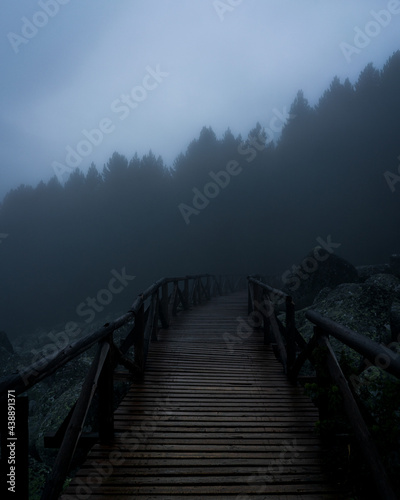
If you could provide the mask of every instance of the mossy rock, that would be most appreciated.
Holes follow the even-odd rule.
[[[377,274],[391,274],[391,269],[389,264],[382,264],[380,265],[371,265],[357,266],[356,268],[358,273],[359,279],[360,282],[364,282],[369,278]]]
[[[8,376],[15,371],[16,366],[20,363],[20,359],[18,355],[11,353],[3,347],[0,346],[0,378]]]
[[[31,435],[30,446],[33,454],[37,454],[36,456],[46,463],[51,464],[55,455],[55,450],[44,449],[43,438],[46,433],[57,431],[72,407],[79,397],[82,384],[88,372],[92,362],[92,357],[85,354],[67,364],[56,373],[35,386],[28,392],[30,403],[30,437]]]
[[[398,279],[390,275],[377,275],[363,283],[347,283],[341,284],[332,289],[326,287],[322,289],[311,306],[296,312],[296,325],[299,331],[307,341],[312,337],[314,325],[306,319],[305,315],[309,308],[332,320],[379,343],[389,343],[391,339],[390,330],[391,306],[398,293]],[[357,370],[362,360],[362,356],[335,339],[331,336],[330,340],[338,359],[344,356],[352,369]],[[284,314],[279,317],[284,322]]]

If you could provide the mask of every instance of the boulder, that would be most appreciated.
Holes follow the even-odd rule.
[[[391,273],[391,269],[389,264],[382,264],[378,265],[370,265],[358,266],[356,267],[358,274],[360,283],[361,282],[363,282],[374,275],[379,274],[389,274]]]
[[[316,297],[312,305],[296,312],[296,326],[304,338],[308,341],[313,333],[313,324],[305,318],[306,310],[312,309],[334,321],[379,343],[389,344],[392,340],[391,323],[395,321],[394,304],[396,303],[397,285],[399,281],[396,277],[388,275],[383,275],[374,283],[344,283],[332,288],[323,288]],[[332,337],[329,337],[338,359],[344,354],[353,368],[357,369],[362,361],[361,356]],[[284,313],[279,317],[284,322]]]
[[[400,278],[390,274],[375,274],[366,280],[365,284],[374,286],[383,290],[387,291],[391,295],[394,300],[400,300]]]
[[[283,291],[292,296],[297,309],[303,308],[312,304],[315,298],[322,289],[327,287],[332,288],[342,283],[350,283],[359,281],[357,270],[353,265],[344,259],[317,246],[303,259],[299,265],[295,265],[281,276],[284,284]]]

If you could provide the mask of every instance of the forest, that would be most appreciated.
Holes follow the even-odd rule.
[[[266,116],[266,126],[257,122],[247,137],[235,137],[229,129],[219,138],[208,124],[169,167],[152,151],[140,158],[136,153],[129,159],[115,151],[102,167],[92,163],[74,171],[63,184],[55,177],[36,186],[23,185],[7,193],[0,207],[0,233],[8,236],[0,241],[0,261],[2,284],[0,291],[1,315],[0,329],[15,337],[91,316],[90,310],[101,313],[128,309],[138,292],[160,277],[199,273],[280,275],[294,264],[321,240],[331,239],[337,246],[337,253],[356,265],[387,262],[390,254],[400,252],[399,216],[400,212],[400,51],[396,51],[380,70],[368,63],[355,83],[335,77],[316,104],[312,107],[301,90],[297,93],[278,136],[271,137],[270,130],[280,125]],[[99,290],[110,290],[108,294],[99,297]]]

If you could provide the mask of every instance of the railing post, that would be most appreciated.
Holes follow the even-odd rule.
[[[224,294],[224,284],[223,277],[221,274],[219,277],[219,292],[222,297]]]
[[[252,313],[254,309],[253,305],[254,287],[253,283],[249,281],[248,282],[248,314],[250,314]]]
[[[206,287],[207,299],[210,300],[211,298],[211,283],[210,276],[207,276],[206,281]]]
[[[135,317],[135,334],[133,343],[134,351],[134,361],[137,366],[139,370],[139,374],[142,375],[144,371],[144,362],[145,364],[144,355],[144,303],[142,303]]]
[[[287,362],[287,366],[289,378],[291,377],[291,372],[296,356],[295,331],[295,310],[293,301],[291,296],[287,296],[285,302],[286,300],[286,340]]]
[[[179,297],[178,296],[178,282],[174,280],[173,284],[173,288],[171,294],[169,306],[168,317],[169,315],[169,322],[171,325],[172,319],[172,317],[176,316]]]
[[[201,304],[202,302],[201,291],[202,293],[201,286],[201,277],[198,277],[196,283],[197,283],[197,287],[198,303]]]
[[[254,310],[259,310],[261,305],[263,293],[263,290],[256,284],[254,284],[253,291],[253,298]]]
[[[185,302],[187,308],[189,308],[190,304],[189,303],[189,279],[187,278],[185,278],[184,283],[184,289],[183,294]]]
[[[327,355],[320,351],[315,359],[316,382],[319,387],[326,390],[331,384],[331,382],[326,364]],[[328,407],[328,403],[326,394],[324,390],[321,396],[320,396],[318,401],[319,419],[322,421],[330,418]],[[314,334],[318,345],[320,341],[321,337],[323,337],[325,333],[322,328],[314,325]]]
[[[111,332],[106,341],[111,345],[105,361],[99,379],[98,386],[99,404],[98,408],[99,416],[99,437],[101,443],[107,443],[112,441],[114,437],[114,410],[113,406],[114,400],[114,384],[113,377],[114,367],[112,353],[113,335]]]
[[[155,303],[154,318],[153,326],[151,334],[151,341],[157,341],[158,339],[158,327],[159,307],[159,291],[157,290],[155,294],[152,298],[152,301],[154,296]]]
[[[192,291],[193,289],[192,298],[194,307],[196,304],[197,306],[198,301],[198,297],[197,296],[198,292],[197,283],[197,278],[193,278],[193,286]]]
[[[264,342],[264,345],[268,345],[272,343],[273,341],[273,336],[271,333],[271,328],[270,317],[264,313],[262,314],[263,318]],[[265,295],[267,295],[266,299],[263,300],[263,306],[268,304],[268,307],[263,307],[263,309],[268,311],[273,310],[273,305],[270,300],[268,294]]]
[[[168,283],[164,283],[162,286],[162,290],[161,307],[165,323],[168,325],[170,324],[170,320],[168,312],[168,305],[169,301],[168,292]]]

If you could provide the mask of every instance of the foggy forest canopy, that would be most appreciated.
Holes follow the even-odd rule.
[[[75,169],[63,186],[55,177],[35,188],[23,185],[7,194],[0,208],[0,232],[9,236],[0,244],[1,286],[1,330],[17,335],[77,318],[77,306],[109,283],[112,273],[124,271],[134,277],[108,308],[128,309],[137,294],[159,277],[200,273],[233,274],[280,274],[297,262],[322,238],[341,244],[336,252],[356,265],[388,262],[390,253],[400,253],[400,173],[398,169],[400,150],[400,54],[400,50],[390,57],[380,71],[370,64],[363,70],[355,84],[335,78],[313,108],[302,93],[298,91],[279,139],[269,140],[267,115],[265,127],[257,123],[246,138],[234,137],[228,128],[222,138],[217,138],[211,127],[205,127],[169,168],[151,152],[141,158],[136,155],[129,159],[115,152],[100,172],[93,163],[86,173]]]

